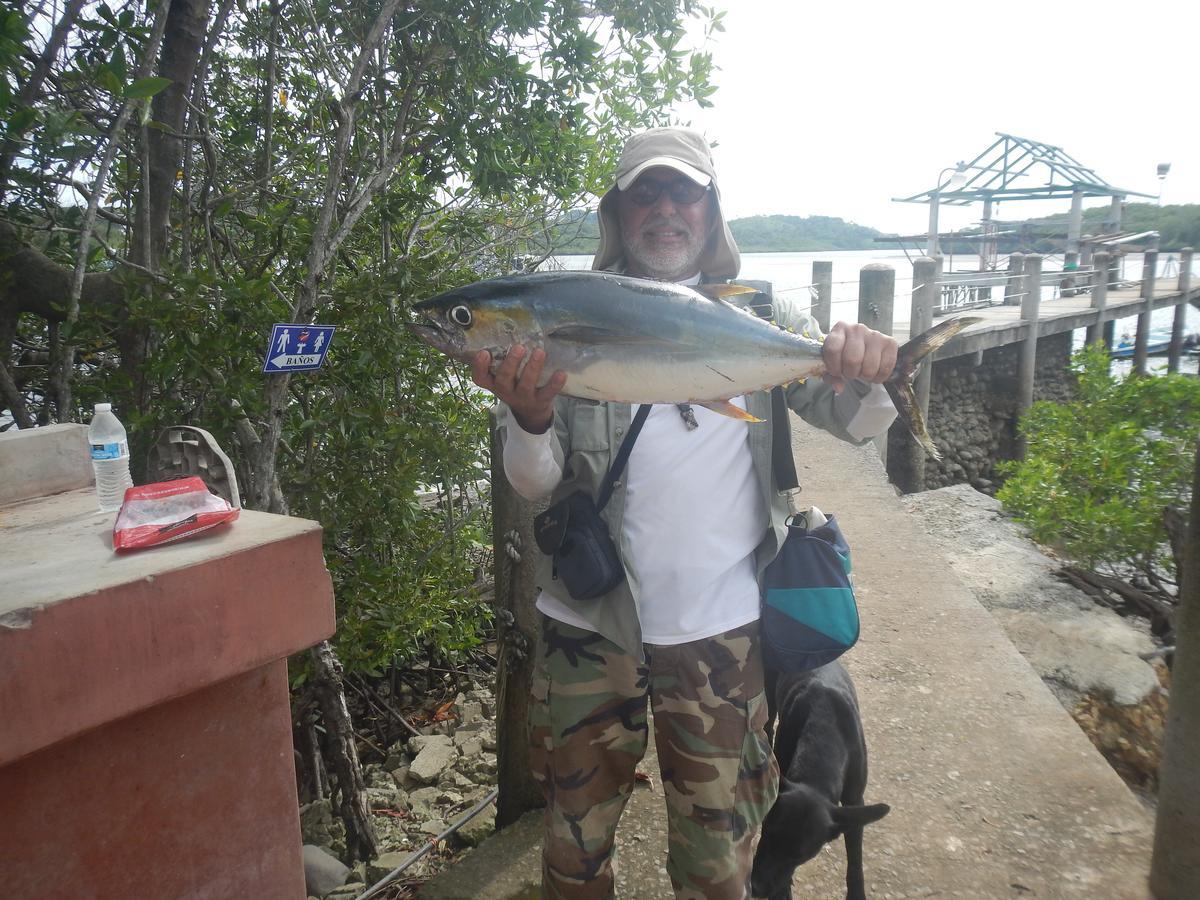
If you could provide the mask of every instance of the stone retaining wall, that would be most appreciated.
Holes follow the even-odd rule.
[[[956,357],[934,363],[928,431],[942,453],[942,461],[926,458],[925,489],[931,489],[965,482],[990,494],[998,484],[995,467],[998,462],[1015,458],[1017,437],[1016,420],[1018,343],[983,351],[980,364],[976,355]],[[1074,376],[1067,370],[1073,343],[1070,331],[1042,338],[1037,348],[1034,400],[1067,401],[1073,393]],[[903,483],[893,469],[903,453],[897,451],[912,440],[899,422],[891,431],[889,443],[889,474],[899,483]]]

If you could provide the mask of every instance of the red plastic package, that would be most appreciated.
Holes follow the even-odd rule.
[[[180,540],[235,520],[241,511],[231,506],[225,499],[210,492],[200,477],[191,477],[128,488],[114,526],[113,545],[116,551],[134,550]]]

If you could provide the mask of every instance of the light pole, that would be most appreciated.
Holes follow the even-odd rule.
[[[1163,184],[1171,166],[1171,163],[1161,163],[1157,165],[1157,175],[1159,183],[1159,188],[1158,192],[1157,205],[1161,207],[1161,200]]]
[[[941,191],[943,187],[942,180],[946,173],[952,171],[954,172],[945,186],[956,188],[965,183],[967,166],[962,160],[956,164],[945,168],[939,173],[935,188],[931,195],[929,219],[929,227],[927,243],[927,256],[932,257],[938,253],[938,216]]]

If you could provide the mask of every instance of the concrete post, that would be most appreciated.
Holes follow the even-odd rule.
[[[1093,257],[1093,266],[1091,308],[1097,313],[1096,323],[1087,327],[1086,336],[1086,343],[1090,344],[1102,338],[1104,331],[1101,322],[1106,305],[1107,293],[1108,261],[1108,254],[1104,252],[1096,252]]]
[[[1110,253],[1108,267],[1108,275],[1107,282],[1109,289],[1113,289],[1120,284],[1123,267],[1124,252],[1115,248]],[[1116,319],[1111,319],[1103,325],[1103,341],[1110,352],[1115,345],[1115,335]]]
[[[1005,287],[1004,300],[1003,305],[1009,306],[1020,305],[1020,296],[1023,290],[1024,280],[1024,267],[1025,255],[1019,252],[1015,252],[1009,255],[1008,276]]]
[[[1194,250],[1189,247],[1181,249],[1180,260],[1180,268],[1178,280],[1178,289],[1183,300],[1175,306],[1171,339],[1168,355],[1168,371],[1174,373],[1178,372],[1182,351],[1183,335],[1185,324],[1186,311],[1189,305],[1186,300],[1187,295],[1191,288],[1191,272]]]
[[[895,270],[891,266],[884,264],[870,264],[860,269],[858,313],[858,322],[884,334],[891,335],[893,331],[895,282]],[[887,438],[877,444],[881,459],[886,467],[887,459]]]
[[[1081,237],[1080,262],[1081,268],[1091,268],[1093,265],[1094,251],[1093,235],[1086,234]]]
[[[1068,226],[1066,252],[1077,261],[1080,247],[1080,239],[1082,231],[1082,208],[1083,192],[1077,188],[1073,193]]]
[[[832,261],[813,261],[812,268],[812,282],[816,290],[816,298],[813,313],[822,331],[828,333],[831,324],[832,284]]]
[[[1124,198],[1121,196],[1114,196],[1111,200],[1109,213],[1106,219],[1106,224],[1112,229],[1109,233],[1114,234],[1120,232],[1122,224],[1122,215]]]
[[[1144,256],[1141,295],[1143,302],[1143,311],[1137,316],[1134,351],[1134,373],[1141,375],[1146,374],[1148,342],[1151,314],[1153,310],[1153,297],[1157,268],[1157,250],[1146,250]]]
[[[1027,328],[1027,335],[1021,344],[1019,354],[1017,396],[1017,414],[1019,419],[1029,410],[1033,401],[1040,307],[1042,256],[1038,254],[1028,254],[1025,259],[1025,289],[1021,307],[1021,318]],[[1019,456],[1024,456],[1024,442],[1022,438],[1018,447]]]
[[[1185,900],[1194,896],[1200,880],[1200,768],[1195,765],[1196,748],[1200,745],[1200,455],[1199,451],[1196,458],[1190,519],[1184,548],[1175,635],[1176,647],[1169,704],[1164,737],[1150,883],[1153,895],[1160,900]]]
[[[940,189],[935,189],[931,197],[929,211],[929,219],[926,254],[933,257],[939,253],[938,228]]]
[[[544,805],[543,796],[532,776],[527,733],[530,709],[537,626],[535,575],[535,561],[538,551],[534,541],[532,519],[539,510],[518,494],[508,482],[503,469],[503,450],[498,435],[495,409],[490,413],[491,431],[493,526],[493,570],[496,609],[510,614],[498,616],[497,721],[497,827],[503,827],[513,823],[526,812]]]
[[[989,196],[984,202],[983,215],[980,223],[981,227],[981,240],[979,250],[979,270],[982,272],[990,269],[993,256],[994,240],[989,238],[989,230],[992,225],[992,217],[993,201]]]

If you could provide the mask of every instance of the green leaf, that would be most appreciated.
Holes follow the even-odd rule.
[[[124,96],[128,99],[144,99],[153,97],[174,83],[170,79],[158,76],[150,76],[138,80],[125,87]]]

